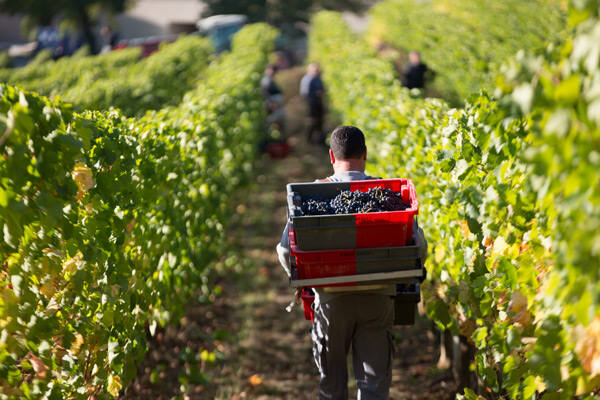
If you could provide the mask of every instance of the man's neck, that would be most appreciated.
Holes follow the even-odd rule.
[[[363,172],[364,174],[365,169],[364,162],[356,161],[352,160],[344,161],[340,161],[338,160],[333,166],[334,173],[339,173],[353,171]]]

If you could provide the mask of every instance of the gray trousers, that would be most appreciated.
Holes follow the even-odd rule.
[[[391,333],[394,317],[393,299],[388,296],[379,294],[349,294],[334,298],[323,304],[315,306],[315,317],[311,332],[313,343],[313,355],[320,372],[319,399],[347,400],[348,396],[348,387],[347,355],[352,345],[352,355],[359,400],[379,400],[388,398],[392,372],[392,360],[394,352],[393,338]]]

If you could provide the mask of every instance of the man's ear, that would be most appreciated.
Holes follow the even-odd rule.
[[[366,161],[367,157],[367,149],[365,148],[363,159]]]
[[[329,148],[329,153],[331,164],[334,164],[336,160],[335,161],[335,157],[333,151],[330,149]]]

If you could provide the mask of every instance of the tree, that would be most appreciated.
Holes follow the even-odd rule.
[[[86,41],[89,46],[92,53],[97,53],[98,49],[92,29],[97,20],[97,17],[103,12],[116,13],[124,11],[126,6],[130,0],[0,0],[0,12],[5,12],[9,14],[22,14],[26,17],[24,22],[27,28],[32,29],[51,24],[54,20],[59,19],[67,24],[81,29]]]
[[[218,14],[245,14],[251,22],[264,21],[279,27],[297,22],[308,22],[311,12],[322,9],[326,9],[340,11],[352,11],[356,12],[361,11],[373,1],[363,0],[205,0],[206,7],[203,15],[208,16]]]

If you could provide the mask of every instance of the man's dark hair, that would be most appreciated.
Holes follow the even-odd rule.
[[[352,126],[339,126],[332,132],[330,140],[330,147],[336,159],[345,160],[359,158],[365,154],[366,150],[365,140],[363,132],[359,128]]]

